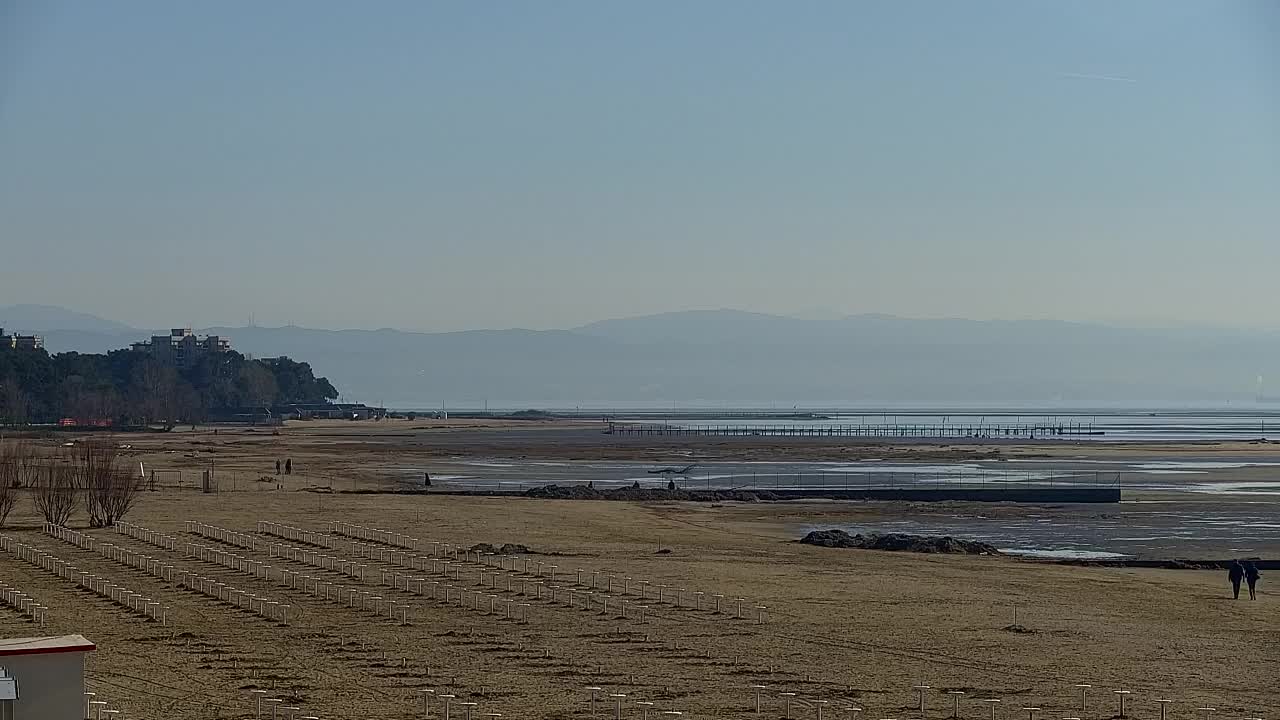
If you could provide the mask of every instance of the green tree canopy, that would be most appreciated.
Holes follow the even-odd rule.
[[[61,353],[52,355],[43,350],[0,349],[0,423],[54,422],[66,416],[82,420],[107,418],[128,423],[198,421],[211,412],[233,408],[264,407],[298,403],[323,403],[335,399],[339,393],[325,377],[316,377],[309,364],[284,357],[253,361],[234,351],[207,354],[188,367],[177,367],[158,361],[145,352],[119,350],[104,354]]]

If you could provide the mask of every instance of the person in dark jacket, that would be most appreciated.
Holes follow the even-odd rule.
[[[1254,562],[1247,562],[1244,568],[1244,576],[1247,583],[1251,600],[1256,600],[1256,585],[1260,575],[1258,568]]]
[[[1233,595],[1235,599],[1239,598],[1241,582],[1245,574],[1244,566],[1237,560],[1233,560],[1229,568],[1228,576],[1233,588]]]

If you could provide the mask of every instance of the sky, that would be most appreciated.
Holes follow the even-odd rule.
[[[568,328],[597,319],[687,309],[733,308],[787,314],[889,313],[914,317],[1026,318],[1276,326],[1274,287],[1280,260],[1280,2],[1133,0],[1115,2],[848,0],[649,2],[342,2],[294,0],[224,2],[0,0],[0,303],[53,303],[144,327],[293,324],[330,328]]]

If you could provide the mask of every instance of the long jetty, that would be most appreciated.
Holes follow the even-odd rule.
[[[654,423],[609,421],[606,433],[616,435],[669,436],[739,436],[865,438],[926,438],[949,439],[978,438],[1027,438],[1098,436],[1104,432],[1094,430],[1092,424],[1077,423],[1065,424],[854,424],[828,425],[737,425],[725,424],[703,425],[680,423]]]
[[[735,493],[751,493],[769,500],[793,500],[818,499],[858,501],[951,502],[995,502],[1041,504],[1080,503],[1119,503],[1122,499],[1121,487],[1115,486],[1064,485],[1058,486],[1038,485],[993,486],[988,487],[972,486],[951,486],[937,487],[921,486],[849,488],[831,487],[790,488],[746,487],[699,490],[691,487],[671,494],[671,499],[731,499]],[[501,496],[525,496],[537,487],[556,487],[534,485],[520,489],[493,487],[451,487],[430,490],[432,494],[490,497]],[[622,487],[600,494],[597,499],[634,499]],[[651,492],[638,499],[661,500],[662,492]]]

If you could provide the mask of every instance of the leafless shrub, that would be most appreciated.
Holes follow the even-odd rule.
[[[76,469],[67,457],[56,457],[35,467],[32,476],[31,491],[36,511],[48,522],[58,525],[65,525],[79,506],[80,492]]]
[[[20,440],[12,442],[0,442],[0,528],[4,526],[16,503],[19,489],[31,482],[31,475],[35,468],[29,446]]]
[[[136,477],[122,468],[117,447],[111,442],[98,440],[84,442],[75,450],[74,463],[79,486],[84,489],[86,506],[92,527],[110,527],[127,514],[145,485],[142,477]]]

